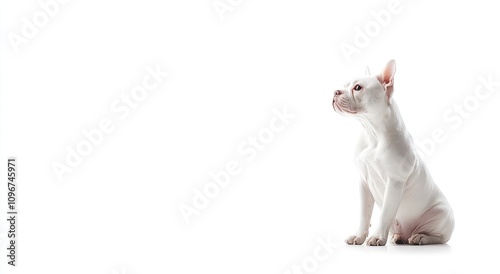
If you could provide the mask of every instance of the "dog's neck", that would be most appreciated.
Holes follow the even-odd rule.
[[[394,100],[391,101],[388,107],[381,108],[380,110],[374,113],[364,113],[357,117],[359,121],[360,121],[364,128],[364,133],[373,141],[377,143],[383,140],[393,140],[402,134],[406,133],[406,128],[398,108]]]

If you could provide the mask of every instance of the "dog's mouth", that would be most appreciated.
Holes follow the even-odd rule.
[[[333,100],[332,104],[335,111],[340,113],[344,113],[355,115],[353,114],[357,114],[357,111],[354,111],[349,109],[345,106],[341,105],[343,104],[338,104],[338,102],[334,100]]]

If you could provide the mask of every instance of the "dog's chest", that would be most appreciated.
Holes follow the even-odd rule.
[[[356,163],[360,171],[363,181],[366,182],[375,199],[378,204],[383,198],[388,175],[386,159],[383,155],[383,149],[379,146],[367,146],[363,149],[361,149],[356,159]]]
[[[360,149],[358,154],[356,160],[358,166],[361,170],[361,172],[368,173],[374,173],[382,178],[383,172],[384,171],[382,158],[381,153],[381,148],[377,146],[367,146],[361,149]]]

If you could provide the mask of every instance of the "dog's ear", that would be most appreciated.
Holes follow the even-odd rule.
[[[391,98],[394,88],[394,76],[396,69],[396,64],[394,60],[390,60],[386,65],[383,71],[378,76],[377,74],[377,78],[384,88],[389,99]]]
[[[369,76],[370,74],[371,76],[370,70],[368,66],[366,66],[365,71],[365,75]]]

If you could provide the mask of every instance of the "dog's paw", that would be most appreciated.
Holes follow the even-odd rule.
[[[414,245],[421,245],[426,244],[426,235],[422,234],[413,234],[409,239],[409,244]]]
[[[400,234],[393,234],[392,239],[392,243],[400,245],[398,244],[405,244],[405,242],[401,236]]]
[[[421,245],[436,244],[440,244],[444,243],[442,235],[436,235],[418,234],[413,234],[409,239],[409,244],[414,245]]]
[[[366,238],[366,236],[362,235],[361,236],[353,235],[349,237],[344,241],[349,245],[359,245],[363,244]]]
[[[366,245],[371,246],[384,246],[386,243],[386,239],[381,237],[379,237],[373,236],[367,239]]]

